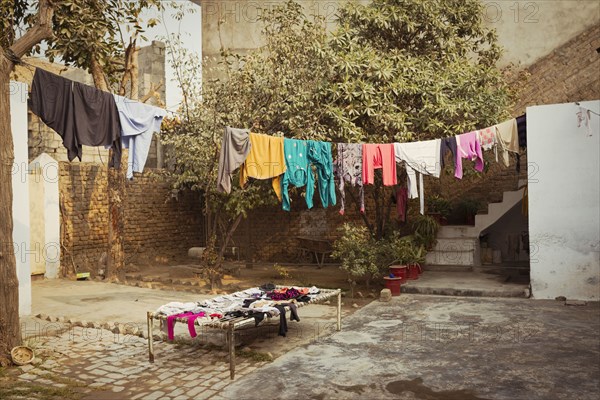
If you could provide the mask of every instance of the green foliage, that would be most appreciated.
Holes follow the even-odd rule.
[[[457,204],[456,208],[459,213],[464,216],[471,216],[476,215],[482,203],[476,199],[466,198],[460,200]]]
[[[435,219],[430,216],[424,215],[419,215],[412,223],[412,227],[414,231],[414,240],[419,246],[423,246],[427,250],[432,249],[436,242],[436,238],[439,227],[438,223]]]
[[[341,267],[353,279],[365,278],[369,279],[379,273],[378,260],[378,248],[377,244],[370,234],[366,227],[346,223],[339,228],[342,235],[339,239],[334,242],[332,256],[340,260],[342,264]]]
[[[395,0],[375,0],[367,5],[351,2],[340,11],[339,28],[334,35],[327,53],[333,69],[331,80],[326,91],[327,121],[336,133],[335,139],[350,141],[385,142],[421,140],[463,133],[476,127],[491,125],[504,117],[511,101],[511,93],[501,73],[495,66],[501,53],[496,41],[496,33],[484,25],[482,3],[477,0],[408,0],[400,2]]]
[[[209,228],[222,239],[235,227],[234,222],[239,215],[245,216],[252,210],[260,206],[278,204],[270,181],[253,181],[244,189],[240,188],[236,174],[233,180],[232,193],[226,194],[216,191],[218,158],[224,127],[250,128],[256,132],[302,138],[322,139],[326,137],[318,122],[319,99],[317,82],[325,79],[326,64],[321,53],[326,37],[324,25],[320,19],[310,21],[303,15],[301,6],[292,1],[261,14],[267,45],[241,57],[223,49],[219,64],[211,68],[201,65],[198,55],[189,53],[181,44],[179,35],[173,35],[167,42],[171,61],[184,96],[180,120],[163,123],[162,141],[168,145],[175,189],[189,188],[202,192],[206,202],[206,210],[218,223]],[[207,78],[202,82],[201,72],[203,68]]]
[[[200,75],[202,68],[197,56],[182,48],[176,35],[168,41],[172,63],[184,94],[181,120],[172,122],[161,139],[169,146],[176,188],[188,187],[202,192],[206,200],[206,210],[220,222],[209,228],[222,226],[221,238],[234,227],[235,218],[263,205],[277,204],[269,182],[255,181],[242,190],[235,179],[231,195],[216,192],[216,180],[219,149],[224,127],[249,128],[257,132],[296,138],[349,142],[374,142],[385,143],[443,137],[494,124],[506,116],[512,97],[504,76],[495,66],[500,54],[495,33],[484,25],[482,4],[477,0],[452,0],[441,2],[434,0],[375,0],[369,6],[350,2],[340,11],[338,27],[329,35],[321,18],[306,18],[301,6],[292,1],[261,13],[265,46],[240,56],[224,49],[217,65],[210,68],[204,65],[204,83]],[[376,271],[377,260],[365,252],[350,257],[358,261],[346,262],[347,268],[359,274]],[[378,237],[383,235],[384,219],[391,204],[382,189],[375,212]],[[422,231],[414,237],[418,244],[430,249],[436,236]]]
[[[7,48],[11,46],[24,21],[29,20],[33,17],[32,10],[28,10],[29,2],[26,0],[22,0],[6,1],[4,0],[0,2],[0,46],[3,48]]]
[[[381,265],[382,269],[390,265],[395,264],[406,265],[416,263],[423,263],[426,253],[425,248],[421,242],[413,235],[401,236],[396,232],[387,239],[384,239],[379,242]]]
[[[452,210],[452,206],[450,201],[438,195],[433,195],[426,198],[427,211],[429,213],[438,213],[447,218]]]
[[[151,7],[161,11],[164,7],[160,0],[141,0],[137,1],[117,0],[63,0],[55,2],[54,6],[53,29],[55,36],[48,41],[48,47],[45,54],[52,63],[57,58],[66,64],[89,70],[94,57],[112,85],[119,82],[125,66],[125,53],[127,45],[125,37],[129,33],[132,38],[143,37],[144,26],[152,27],[159,21],[151,18],[146,21],[142,20],[142,13]],[[35,50],[40,51],[39,45]]]

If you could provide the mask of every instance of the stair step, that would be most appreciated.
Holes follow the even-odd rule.
[[[426,255],[426,263],[429,265],[466,265],[470,266],[474,265],[474,250],[456,251],[441,251],[431,250]]]
[[[431,265],[427,264],[422,266],[424,271],[443,272],[469,272],[473,271],[473,266],[457,265]]]
[[[446,225],[439,228],[437,238],[470,238],[479,237],[475,233],[473,225]]]
[[[474,251],[477,246],[479,245],[478,238],[438,238],[435,246],[432,251]]]

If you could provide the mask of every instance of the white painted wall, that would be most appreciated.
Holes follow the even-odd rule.
[[[36,210],[32,210],[32,214],[41,214],[43,230],[43,235],[38,235],[41,239],[39,243],[34,243],[35,259],[30,262],[41,262],[45,268],[45,277],[51,279],[58,278],[60,263],[60,222],[59,199],[59,167],[58,162],[46,153],[43,153],[30,163],[30,171],[36,172],[28,175],[30,180],[36,179],[36,184],[41,184],[43,188],[42,197],[38,199],[31,199],[31,206],[36,208]],[[35,182],[30,182],[30,187],[34,187],[31,184]]]
[[[27,315],[31,313],[31,287],[30,264],[28,254],[31,248],[30,242],[29,193],[29,187],[27,179],[28,163],[27,96],[27,85],[19,82],[10,82],[11,127],[13,136],[15,157],[12,172],[13,200],[13,241],[15,245],[15,253],[17,269],[17,275],[19,282],[19,315]]]
[[[528,153],[529,222],[531,255],[531,281],[533,297],[539,299],[553,299],[558,296],[564,296],[569,299],[588,300],[600,300],[600,116],[600,100],[580,103],[597,114],[591,114],[591,137],[585,127],[578,128],[576,114],[578,107],[574,103],[527,107]]]

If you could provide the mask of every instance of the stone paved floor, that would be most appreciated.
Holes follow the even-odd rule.
[[[136,336],[115,334],[105,329],[74,327],[69,327],[63,332],[55,335],[60,322],[49,323],[38,319],[28,319],[29,333],[32,334],[31,324],[39,323],[39,335],[30,336],[26,343],[42,356],[43,362],[37,365],[28,365],[17,368],[18,380],[56,387],[65,386],[69,383],[57,383],[57,379],[48,379],[48,375],[59,376],[73,384],[81,387],[77,390],[84,393],[82,398],[92,400],[109,399],[178,399],[221,399],[218,392],[231,383],[226,353],[221,349],[183,343],[176,344],[160,342],[155,342],[156,362],[152,364],[148,363],[147,340]],[[236,377],[243,377],[266,363],[237,357]]]

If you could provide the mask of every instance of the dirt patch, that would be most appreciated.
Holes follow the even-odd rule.
[[[235,270],[236,274],[228,274],[223,277],[222,287],[213,293],[224,294],[262,285],[266,283],[288,286],[316,286],[322,288],[340,288],[343,292],[345,307],[354,308],[361,307],[379,296],[379,292],[384,285],[377,283],[373,284],[368,288],[363,284],[359,284],[354,287],[354,298],[346,273],[337,266],[329,265],[319,269],[316,265],[280,265],[276,263],[254,263],[250,267],[242,263],[229,263],[225,266],[230,270]],[[143,282],[143,286],[162,289],[189,291],[206,294],[211,294],[209,283],[199,275],[200,266],[196,264],[179,264],[177,265],[152,265],[139,267],[137,272],[131,272],[126,275],[129,282]]]

